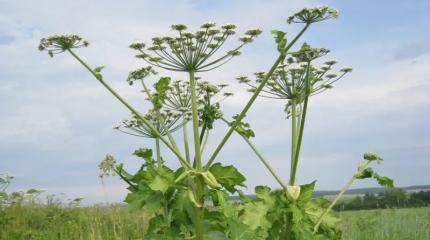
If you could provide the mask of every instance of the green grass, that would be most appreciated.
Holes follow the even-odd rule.
[[[430,208],[410,208],[408,209],[396,209],[374,210],[352,211],[345,211],[340,214],[344,220],[344,224],[342,226],[345,230],[343,237],[346,240],[426,240],[430,240]]]
[[[146,227],[147,217],[143,212],[131,213],[123,206],[117,205],[84,207],[80,208],[53,204],[49,205],[28,204],[23,207],[17,206],[0,210],[0,240],[7,240],[34,240],[70,239],[97,240],[117,240],[142,239]],[[350,240],[430,240],[430,208],[417,208],[413,209],[399,209],[352,211],[341,212],[340,216],[344,219],[341,227],[345,230],[343,239]]]
[[[91,240],[110,240],[141,239],[145,231],[147,216],[143,213],[130,213],[126,207],[118,205],[100,206],[95,206],[82,208],[72,207],[67,207],[56,205],[48,205],[30,204],[23,207],[19,206],[14,206],[1,211],[0,209],[0,239],[3,240],[37,240],[42,240],[63,239],[72,240],[76,239]]]

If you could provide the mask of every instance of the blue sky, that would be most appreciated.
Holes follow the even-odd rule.
[[[396,185],[401,186],[430,183],[430,130],[428,124],[430,120],[430,33],[428,29],[430,5],[429,1],[277,1],[242,0],[232,1],[128,1],[126,5],[115,1],[32,1],[0,1],[0,156],[0,173],[8,173],[17,176],[10,190],[38,187],[50,193],[64,193],[70,197],[84,197],[87,202],[121,201],[126,193],[125,186],[117,179],[108,179],[103,186],[98,178],[97,164],[107,152],[112,154],[132,171],[140,162],[130,155],[136,147],[153,147],[152,142],[124,135],[113,130],[112,126],[128,116],[128,112],[121,106],[69,56],[59,55],[53,59],[37,51],[38,40],[47,35],[63,33],[78,33],[90,41],[91,47],[78,51],[91,65],[105,65],[105,78],[129,100],[145,110],[141,94],[125,82],[128,72],[142,65],[127,47],[130,42],[137,39],[148,40],[155,35],[167,33],[172,23],[184,23],[195,29],[200,23],[210,20],[222,23],[235,22],[242,32],[247,28],[257,26],[265,31],[254,44],[245,47],[242,55],[224,67],[202,76],[211,81],[228,83],[236,96],[224,102],[225,113],[228,117],[239,111],[249,95],[243,87],[235,83],[234,76],[268,70],[276,54],[270,30],[283,29],[292,37],[299,27],[286,24],[285,20],[293,12],[307,6],[330,5],[340,10],[339,19],[314,25],[301,40],[318,47],[325,47],[333,50],[326,59],[337,59],[341,65],[352,66],[355,72],[337,84],[334,89],[312,98],[298,177],[301,184],[318,179],[317,189],[338,189],[351,176],[364,151],[379,152],[385,159],[383,165],[377,167],[378,171],[395,179]],[[288,179],[290,124],[284,117],[282,102],[259,99],[246,118],[257,133],[256,144],[284,178]],[[276,183],[265,170],[242,140],[235,135],[218,158],[226,164],[235,164],[248,177],[248,192],[258,183],[276,187]],[[226,130],[222,124],[217,124],[219,131],[211,136],[209,150],[214,148]],[[354,187],[376,186],[372,181],[362,181]],[[181,79],[185,76],[176,73],[171,76]],[[176,166],[170,159],[169,164]]]

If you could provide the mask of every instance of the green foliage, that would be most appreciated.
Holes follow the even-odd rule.
[[[144,159],[150,161],[151,158],[153,154],[152,151],[152,149],[141,148],[136,150],[135,150],[133,154],[133,155],[137,155],[136,156]]]
[[[393,188],[394,186],[394,182],[391,178],[384,176],[382,176],[376,173],[374,173],[373,176],[377,181],[379,185],[386,187]]]
[[[376,153],[368,152],[369,153],[365,153],[363,157],[365,160],[372,161],[381,161],[384,159],[382,158],[378,155]]]
[[[216,210],[208,210],[207,215],[209,221],[213,229],[223,233],[224,237],[223,239],[248,239],[255,240],[264,239],[265,236],[264,229],[259,223],[267,223],[264,217],[265,212],[264,207],[261,203],[250,202],[244,205],[234,206],[232,202],[230,202],[226,193],[221,191],[216,190],[212,195],[214,206],[216,206]],[[260,206],[256,205],[260,203]],[[256,209],[259,212],[255,212]]]
[[[233,193],[237,191],[236,187],[239,186],[244,186],[244,183],[246,179],[234,166],[224,166],[223,167],[221,163],[216,163],[211,166],[209,170],[220,184],[226,189],[230,192]]]
[[[237,132],[243,136],[247,138],[255,137],[255,134],[253,130],[251,129],[250,124],[242,121],[237,125],[236,130]],[[236,116],[233,116],[234,121],[231,122],[230,125],[231,126],[235,124],[239,115],[234,115]]]
[[[38,240],[94,239],[107,240],[130,239],[141,240],[149,238],[143,237],[148,227],[148,214],[143,211],[130,212],[120,204],[108,205],[96,205],[84,207],[75,207],[69,206],[68,202],[62,202],[58,199],[51,200],[49,202],[18,205],[0,210],[0,239],[11,240],[31,239]],[[342,221],[340,225],[343,230],[342,240],[398,240],[429,239],[430,235],[429,231],[430,225],[430,208],[415,208],[351,211],[339,212]],[[245,224],[231,223],[233,233],[228,238],[220,231],[211,230],[206,232],[206,239],[234,239],[241,240],[254,238],[254,231],[245,231],[250,228]],[[193,233],[185,225],[176,239],[192,239]],[[161,234],[156,237],[148,239],[172,239]]]
[[[374,161],[382,161],[382,158],[377,155],[378,154],[372,153],[366,153],[363,158],[367,161],[362,161],[359,165],[357,170],[353,177],[356,179],[360,179],[373,178],[377,181],[380,186],[388,187],[390,188],[394,187],[394,182],[391,178],[384,176],[382,176],[375,172],[374,171],[371,167],[368,167],[369,164]]]
[[[367,193],[363,196],[359,196],[351,197],[345,199],[339,202],[335,207],[336,210],[352,210],[375,209],[397,208],[416,207],[421,207],[430,206],[430,191],[424,191],[414,192],[408,193],[401,189],[391,189],[385,192],[377,193]]]
[[[179,168],[176,172],[164,165],[158,165],[152,158],[152,150],[148,149],[139,149],[134,152],[134,155],[143,158],[145,162],[135,174],[129,175],[128,180],[137,188],[129,188],[130,192],[124,201],[128,203],[130,210],[135,210],[144,209],[149,215],[149,225],[147,235],[150,239],[169,239],[174,236],[178,236],[181,231],[181,226],[192,225],[191,219],[193,215],[193,204],[188,200],[187,187],[183,181],[177,181],[178,177],[184,174],[184,168]]]
[[[207,129],[213,129],[213,125],[215,121],[216,120],[222,118],[223,114],[221,110],[220,111],[220,107],[219,103],[216,103],[211,105],[207,104],[204,105],[202,110],[199,111],[200,119],[200,123],[202,126],[206,126]]]
[[[161,109],[164,103],[166,96],[167,91],[169,90],[169,86],[171,79],[170,77],[162,77],[154,86],[156,91],[154,95],[153,93],[151,100],[153,104],[155,110],[157,111]]]
[[[287,39],[285,38],[286,34],[285,32],[278,30],[272,30],[272,35],[273,33],[275,40],[276,45],[277,43],[277,49],[281,54],[285,54],[285,48],[287,43]]]
[[[356,179],[363,179],[370,178],[372,177],[374,173],[372,168],[368,167],[367,167],[363,168],[364,169],[358,171],[355,176]]]

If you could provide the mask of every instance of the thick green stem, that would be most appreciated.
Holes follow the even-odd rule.
[[[281,186],[284,189],[286,189],[286,185],[287,186],[275,172],[272,168],[268,162],[262,155],[256,147],[247,137],[243,136],[242,136],[243,138],[248,144],[258,157],[260,160],[265,166],[276,180]]]
[[[202,131],[201,129],[199,140],[200,138],[200,143],[204,142],[203,141],[203,139],[206,133],[206,124],[203,124]]]
[[[291,178],[294,182],[290,182],[292,186],[296,184],[296,179],[298,164],[300,152],[303,136],[305,123],[306,119],[308,102],[310,94],[310,64],[308,61],[307,68],[306,77],[305,81],[306,85],[305,84],[306,90],[306,96],[304,101],[304,105],[300,112],[301,118],[298,125],[299,125],[299,132],[297,142],[295,148],[294,158],[292,158],[293,163],[292,166]]]
[[[188,134],[187,123],[186,114],[185,111],[182,115],[182,123],[183,133],[184,145],[186,157],[187,162],[190,163],[190,153],[188,139]]]
[[[297,114],[296,109],[297,105],[296,101],[298,101],[294,98],[290,101],[292,101],[292,129],[291,148],[291,160],[290,178],[289,185],[295,185],[295,172],[296,172],[294,160],[295,160],[295,157],[297,145]]]
[[[316,224],[314,227],[313,232],[314,234],[318,231],[319,227],[322,222],[324,218],[331,210],[338,201],[351,186],[355,180],[357,178],[353,177],[352,177],[342,189],[340,192],[332,202],[329,206],[318,219]]]
[[[160,169],[162,165],[161,156],[160,149],[159,138],[155,138],[156,146],[156,157],[158,166]]]
[[[126,177],[122,175],[123,174],[115,169],[112,170],[124,181],[131,187],[135,190],[137,191],[138,189],[138,187],[130,182]]]
[[[196,235],[195,240],[203,240],[204,238],[204,208],[202,207],[196,207],[196,218],[195,235]]]
[[[170,215],[168,206],[167,201],[165,198],[163,206],[164,217],[165,223],[167,227],[170,227]]]
[[[176,150],[176,151],[180,152],[180,151],[171,133],[169,128],[167,127],[165,123],[165,119],[162,117],[160,113],[158,113],[158,117],[159,121],[161,124],[167,135],[169,140],[172,145]]]
[[[314,234],[318,231],[319,227],[322,222],[324,218],[332,209],[335,205],[341,198],[344,194],[351,186],[356,179],[356,174],[354,174],[352,178],[347,182],[336,197],[331,203],[329,206],[318,219],[313,231]],[[370,161],[369,161],[364,165],[363,169],[364,169],[369,165]]]
[[[200,146],[200,142],[199,131],[198,120],[199,122],[198,115],[197,103],[196,90],[196,82],[195,78],[194,73],[192,70],[189,74],[190,87],[191,95],[192,118],[193,132],[194,142],[195,158],[197,171],[201,171],[202,169],[201,157]]]
[[[68,52],[86,68],[104,87],[112,94],[128,109],[134,114],[150,128],[156,135],[176,156],[181,163],[187,167],[187,168],[192,169],[192,166],[186,162],[179,152],[159,133],[155,127],[136,110],[126,101],[101,78],[100,74],[97,73],[91,68],[81,59],[71,50],[69,48]]]
[[[204,238],[204,195],[205,183],[202,177],[201,178],[200,176],[195,178],[195,184],[196,190],[195,188],[196,198],[197,203],[198,201],[198,206],[195,206],[196,221],[195,224],[195,232],[196,236],[195,239],[198,240],[203,240]]]
[[[189,71],[189,76],[191,96],[192,118],[194,145],[195,154],[194,159],[196,166],[197,171],[202,171],[201,152],[198,119],[197,99],[196,94],[196,80],[193,71]],[[196,236],[196,240],[204,240],[204,189],[205,183],[201,177],[195,177],[195,193],[197,202],[199,206],[195,206],[196,215],[195,232]]]
[[[211,165],[227,141],[235,130],[238,125],[245,116],[247,112],[250,108],[264,87],[267,82],[269,78],[273,73],[279,64],[284,60],[285,56],[286,55],[280,54],[278,58],[273,65],[269,71],[262,80],[258,88],[257,88],[252,96],[239,115],[236,119],[236,121],[231,126],[226,134],[219,144],[210,158],[208,162],[205,166],[205,169],[208,169]]]
[[[208,139],[209,135],[209,131],[208,130],[204,136],[203,143],[202,141],[201,148],[201,153],[203,153],[203,151],[204,151],[207,144]]]
[[[237,132],[247,143],[251,148],[263,164],[269,171],[276,180],[281,186],[284,189],[286,189],[286,185],[276,173],[265,158],[263,156],[252,141],[250,139],[243,135],[238,132]],[[225,119],[221,119],[226,123],[229,124]]]

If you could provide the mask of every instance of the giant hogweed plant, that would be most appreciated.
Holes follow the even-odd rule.
[[[311,47],[305,43],[296,50],[292,49],[301,36],[315,23],[337,17],[337,11],[328,7],[304,8],[289,18],[286,22],[302,24],[302,29],[292,38],[286,38],[286,31],[273,30],[278,55],[268,72],[257,72],[255,82],[243,76],[236,78],[242,83],[247,84],[252,95],[241,111],[230,120],[224,117],[221,108],[222,100],[232,94],[224,91],[226,85],[215,85],[199,78],[198,73],[216,70],[240,54],[243,47],[252,42],[262,31],[258,29],[250,29],[240,38],[237,47],[223,51],[223,44],[236,33],[236,25],[226,24],[219,27],[213,22],[205,23],[196,31],[192,32],[185,25],[179,24],[172,25],[175,36],[154,37],[149,46],[142,42],[134,42],[129,47],[137,52],[136,57],[144,62],[145,66],[130,72],[127,81],[131,86],[139,85],[147,103],[147,111],[143,113],[130,104],[106,82],[101,72],[103,67],[91,67],[74,50],[90,45],[78,35],[59,35],[42,39],[38,48],[52,56],[64,52],[68,53],[87,69],[101,84],[131,112],[131,118],[121,122],[115,129],[130,135],[152,139],[155,147],[136,149],[133,154],[142,160],[142,164],[135,174],[130,173],[109,154],[99,165],[102,172],[100,176],[117,175],[128,184],[129,193],[125,200],[133,210],[143,209],[151,215],[145,239],[340,239],[341,233],[337,226],[339,221],[332,213],[331,209],[355,180],[373,177],[383,186],[392,186],[392,180],[376,173],[368,166],[373,162],[379,162],[383,159],[373,153],[366,153],[353,176],[333,201],[312,198],[315,182],[302,185],[297,184],[297,169],[310,97],[331,88],[333,84],[350,72],[351,68],[341,68],[338,74],[332,73],[336,61],[328,61],[320,67],[314,61],[328,53],[328,49]],[[292,123],[292,141],[290,161],[290,174],[288,184],[276,172],[251,140],[255,135],[249,124],[243,121],[247,113],[258,97],[274,98],[286,101],[285,111]],[[275,190],[260,185],[255,188],[256,199],[249,198],[240,191],[247,179],[233,166],[225,166],[216,157],[235,131],[242,137],[281,186]],[[228,130],[213,152],[204,152],[207,141],[217,119],[227,124]],[[174,80],[166,76],[156,78],[156,68],[185,73],[187,80]],[[173,169],[168,166],[169,161],[163,157],[162,143],[180,164],[179,168]],[[229,194],[239,194],[240,201],[234,204],[229,200]],[[179,137],[172,134],[182,132]]]

